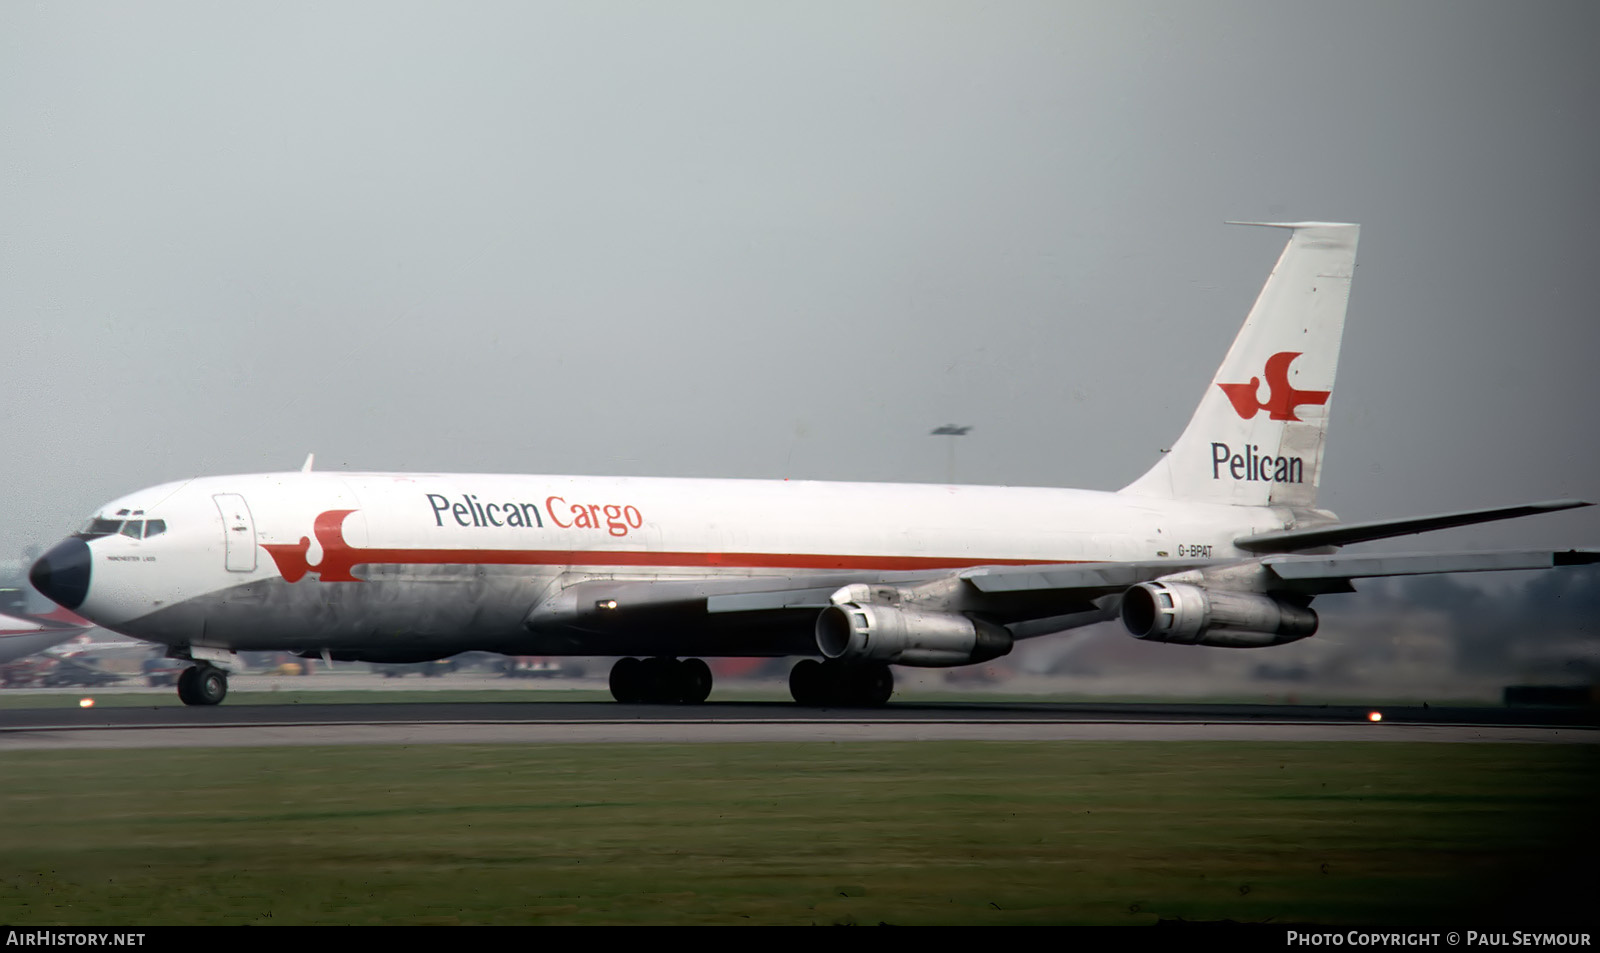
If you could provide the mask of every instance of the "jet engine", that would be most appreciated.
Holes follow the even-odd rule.
[[[1122,597],[1121,620],[1132,636],[1148,641],[1244,648],[1284,644],[1311,636],[1319,626],[1315,611],[1265,594],[1211,589],[1183,583],[1148,582],[1131,587]]]
[[[922,611],[875,604],[849,602],[830,606],[819,615],[815,628],[818,647],[825,658],[852,661],[875,661],[922,667],[952,667],[987,661],[1008,654],[1014,645],[1011,635],[1001,627],[953,613]]]

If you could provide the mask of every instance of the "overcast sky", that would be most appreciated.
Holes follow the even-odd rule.
[[[1600,5],[1575,3],[891,3],[0,3],[0,392],[4,393],[0,559],[63,536],[100,503],[142,486],[198,474],[294,469],[314,450],[320,468],[945,481],[943,423],[972,425],[955,449],[958,481],[1115,489],[1139,476],[1182,428],[1282,246],[1282,232],[1224,226],[1228,219],[1357,221],[1363,226],[1321,500],[1350,520],[1560,497],[1600,498],[1595,366],[1600,344],[1594,277],[1600,257]],[[1435,535],[1448,546],[1600,543],[1595,510]]]

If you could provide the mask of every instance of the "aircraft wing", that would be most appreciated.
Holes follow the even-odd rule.
[[[585,579],[561,588],[530,613],[525,623],[535,630],[556,625],[602,635],[644,625],[656,629],[697,627],[747,632],[762,640],[785,644],[797,651],[809,651],[816,617],[844,587],[867,587],[896,600],[945,612],[969,612],[1007,626],[1017,639],[1059,631],[1113,618],[1120,593],[1131,585],[1174,573],[1215,564],[1215,560],[1161,559],[1130,563],[1054,564],[904,572],[797,573],[736,579]]]
[[[961,572],[961,577],[983,593],[1051,592],[1072,593],[1089,600],[1133,585],[1193,569],[1262,567],[1269,572],[1266,589],[1310,594],[1347,591],[1351,579],[1406,575],[1544,569],[1600,562],[1600,550],[1576,549],[1563,551],[1496,551],[1433,553],[1304,555],[1276,555],[1244,560],[1157,560],[1129,563],[1099,563],[1054,567],[1018,566],[982,567]]]
[[[604,640],[641,628],[655,632],[705,632],[727,654],[800,654],[813,650],[813,633],[819,614],[837,601],[876,601],[988,620],[1020,640],[1115,619],[1124,593],[1136,585],[1194,571],[1218,578],[1218,588],[1307,596],[1352,591],[1352,580],[1382,576],[1416,576],[1438,572],[1494,572],[1600,563],[1600,550],[1519,550],[1515,552],[1426,553],[1374,553],[1370,555],[1273,555],[1235,560],[1149,560],[1130,563],[1063,563],[907,572],[807,572],[735,579],[580,579],[561,588],[527,615],[530,629],[556,627]]]

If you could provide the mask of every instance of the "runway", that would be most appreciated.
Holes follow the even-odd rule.
[[[1600,744],[1600,714],[1591,709],[1405,707],[1381,710],[1382,720],[1372,721],[1372,708],[1353,706],[1088,703],[950,703],[892,704],[879,710],[810,708],[781,703],[729,703],[694,706],[651,706],[585,702],[515,701],[472,703],[225,705],[214,708],[189,708],[169,703],[152,707],[89,709],[21,709],[0,711],[0,751],[373,744],[741,743],[969,740],[1026,741],[1384,741],[1476,743],[1492,742]]]

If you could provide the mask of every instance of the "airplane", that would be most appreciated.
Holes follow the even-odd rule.
[[[89,622],[64,609],[58,609],[45,615],[34,615],[17,612],[0,613],[0,666],[44,651],[86,632],[92,627]]]
[[[50,599],[110,630],[168,646],[168,655],[194,662],[178,680],[178,696],[190,706],[222,702],[238,651],[279,650],[335,661],[420,662],[478,649],[514,656],[615,656],[609,687],[619,703],[702,703],[713,688],[707,658],[805,656],[789,671],[790,694],[802,705],[881,705],[894,692],[891,666],[948,667],[981,663],[1009,653],[1016,641],[1119,618],[1131,636],[1149,641],[1244,648],[1280,645],[1314,635],[1316,596],[1354,591],[1353,579],[1411,574],[1547,568],[1600,561],[1600,550],[1346,555],[1340,546],[1590,505],[1573,499],[1351,524],[1316,506],[1331,398],[1360,229],[1354,223],[1251,223],[1288,230],[1287,244],[1183,433],[1143,476],[1116,492],[1047,488],[794,481],[313,471],[311,456],[299,471],[195,478],[141,490],[107,504],[32,566],[30,581]]]
[[[33,614],[26,610],[26,599],[23,590],[8,588],[0,590],[0,631],[0,687],[10,687],[34,682],[38,674],[56,666],[53,660],[31,659],[89,631],[92,624],[61,607],[45,614]]]

